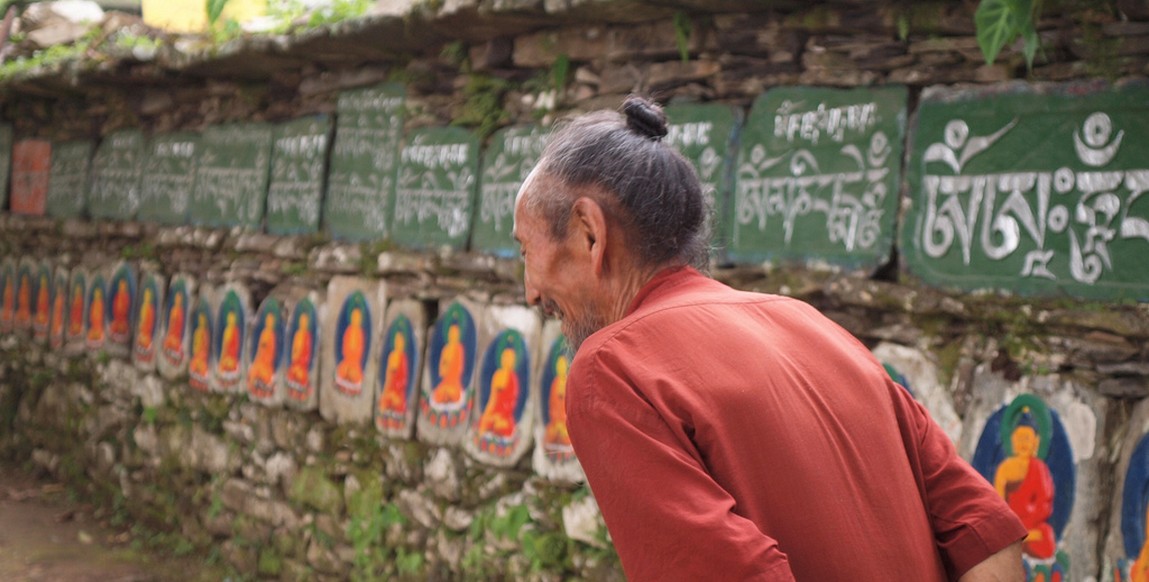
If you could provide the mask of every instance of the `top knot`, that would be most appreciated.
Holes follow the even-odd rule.
[[[657,141],[668,134],[667,118],[660,106],[653,102],[644,98],[632,95],[625,100],[622,107],[622,111],[625,115],[628,128],[642,136],[653,141]]]

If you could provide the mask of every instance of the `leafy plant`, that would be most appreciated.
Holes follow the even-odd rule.
[[[674,14],[673,22],[675,33],[676,44],[681,60],[685,63],[689,61],[689,43],[692,32],[692,24],[690,19],[684,12],[680,11]]]
[[[210,28],[215,28],[229,0],[206,0],[205,7],[208,24]]]
[[[1031,68],[1040,42],[1036,28],[1036,23],[1041,11],[1043,0],[981,0],[975,13],[976,38],[987,64],[993,64],[1002,48],[1019,37],[1023,39],[1023,51],[1027,64]]]

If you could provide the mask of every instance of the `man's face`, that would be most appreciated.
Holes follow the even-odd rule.
[[[539,306],[547,316],[561,318],[563,332],[574,351],[590,335],[606,324],[594,308],[595,277],[587,254],[578,250],[578,233],[569,228],[565,239],[555,241],[551,236],[549,225],[538,210],[525,207],[529,196],[544,194],[543,188],[551,187],[552,182],[536,170],[526,179],[516,202],[514,217],[514,231],[525,264],[524,275],[525,296],[528,304]]]

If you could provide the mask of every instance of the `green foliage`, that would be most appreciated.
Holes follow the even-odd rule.
[[[351,576],[353,580],[375,580],[381,578],[389,564],[394,563],[401,573],[410,574],[418,573],[423,568],[423,555],[418,552],[410,552],[403,548],[390,549],[384,545],[384,534],[393,526],[403,526],[408,521],[394,504],[376,505],[367,515],[355,515],[349,521],[346,532],[355,553],[353,569]]]
[[[675,32],[676,46],[678,50],[681,60],[685,63],[689,61],[689,43],[692,32],[692,24],[690,19],[684,12],[680,11],[674,15],[673,21]]]
[[[509,113],[502,108],[503,95],[509,89],[509,83],[497,77],[486,75],[473,74],[469,78],[464,90],[465,101],[460,112],[453,121],[454,125],[473,126],[480,139],[483,140],[501,126],[509,121]]]
[[[1023,50],[1028,66],[1032,68],[1032,63],[1039,44],[1039,39],[1036,29],[1036,22],[1041,10],[1042,0],[981,0],[974,17],[978,43],[988,65],[993,63],[1003,47],[1020,37],[1023,39]]]
[[[551,68],[551,76],[554,90],[556,91],[556,98],[564,93],[570,72],[570,60],[568,55],[564,54],[560,54],[555,60]]]
[[[229,0],[206,0],[205,5],[206,15],[209,26],[214,29],[216,26]]]
[[[159,411],[157,407],[150,406],[144,408],[141,415],[141,418],[144,423],[148,425],[154,425]]]

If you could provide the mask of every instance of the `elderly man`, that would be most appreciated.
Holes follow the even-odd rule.
[[[988,483],[959,458],[945,434],[855,338],[804,303],[786,298],[734,290],[699,273],[707,258],[706,210],[698,179],[688,161],[660,140],[667,132],[665,116],[656,104],[633,96],[623,105],[624,115],[600,111],[577,118],[553,134],[540,161],[520,190],[515,209],[515,235],[524,258],[526,301],[559,318],[576,354],[568,379],[567,414],[570,437],[603,514],[629,580],[873,580],[877,581],[1022,580],[1020,544],[1026,530]]]

